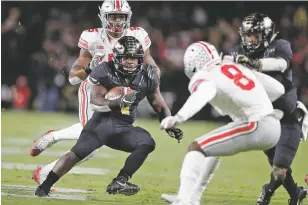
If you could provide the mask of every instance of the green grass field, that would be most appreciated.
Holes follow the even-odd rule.
[[[49,114],[2,111],[2,146],[2,181],[2,204],[9,205],[31,205],[35,204],[60,205],[72,204],[76,205],[97,204],[151,205],[167,204],[160,200],[160,194],[176,192],[179,185],[179,176],[181,165],[189,143],[195,138],[215,128],[218,124],[199,122],[188,122],[180,126],[184,132],[185,138],[181,144],[168,137],[166,133],[160,130],[158,121],[138,120],[137,124],[147,129],[153,135],[157,145],[155,152],[151,153],[144,165],[133,177],[131,181],[139,185],[142,189],[138,194],[128,197],[120,195],[109,195],[105,192],[107,186],[122,167],[127,155],[128,154],[106,148],[99,149],[99,156],[79,166],[85,168],[99,168],[108,170],[105,175],[69,174],[65,176],[57,183],[55,187],[89,190],[95,191],[90,193],[75,193],[75,195],[87,196],[87,200],[71,200],[28,198],[34,194],[32,186],[37,186],[31,178],[32,172],[38,164],[42,165],[56,159],[73,145],[76,141],[61,142],[55,145],[39,156],[34,158],[29,155],[29,148],[32,141],[49,129],[61,129],[78,122],[78,115],[68,115],[59,113]],[[204,195],[202,204],[213,205],[253,205],[258,197],[261,187],[269,178],[270,169],[265,156],[262,152],[249,152],[230,157],[222,158],[221,165]],[[293,175],[300,185],[304,184],[304,176],[308,171],[307,155],[308,143],[302,143],[293,164]],[[272,201],[272,205],[287,205],[288,194],[281,188],[276,193]],[[4,196],[3,193],[8,193],[15,196]],[[56,193],[61,194],[68,194],[73,195],[72,193]],[[308,205],[308,199],[303,203]],[[26,186],[21,189],[20,185]]]

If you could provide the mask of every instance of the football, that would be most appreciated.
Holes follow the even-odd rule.
[[[128,87],[120,86],[116,86],[118,87],[115,87],[108,91],[105,96],[105,99],[111,100],[115,100],[119,98],[121,95],[121,89],[123,88],[127,88],[127,92],[126,94],[128,95],[134,92],[134,90]]]

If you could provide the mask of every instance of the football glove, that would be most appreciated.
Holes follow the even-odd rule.
[[[165,129],[165,130],[168,134],[170,137],[175,138],[178,142],[179,144],[183,138],[183,131],[181,129],[174,127],[169,128]]]
[[[121,108],[125,107],[129,107],[136,99],[136,94],[137,96],[138,91],[134,91],[133,93],[129,94],[127,94],[127,87],[125,87],[121,89],[121,97],[119,98],[120,102],[120,104],[119,102]]]
[[[248,57],[244,55],[238,55],[236,58],[235,62],[239,64],[241,64],[249,68],[250,69],[254,69],[258,71],[261,71],[262,67],[262,64],[260,60],[255,60]]]

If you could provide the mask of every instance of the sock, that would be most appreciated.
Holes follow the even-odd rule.
[[[61,178],[52,171],[50,171],[45,181],[40,185],[42,188],[43,189],[47,192],[49,192],[51,188],[51,187]]]
[[[292,170],[290,167],[287,172],[287,174],[285,180],[283,184],[284,188],[286,189],[289,194],[291,198],[297,198],[297,185],[294,180],[292,176]]]
[[[68,140],[77,140],[79,137],[83,128],[82,124],[81,123],[77,123],[67,128],[60,130],[58,130],[52,133],[53,137],[54,137],[55,141]]]
[[[125,164],[118,175],[118,177],[121,176],[123,176],[127,178],[127,180],[132,177],[132,176],[142,165],[146,159],[149,153],[151,153],[154,149],[154,147],[149,145],[140,145],[129,155],[125,162]]]
[[[190,204],[192,200],[195,190],[200,189],[201,183],[198,183],[200,178],[204,171],[204,170],[209,168],[210,167],[205,167],[208,165],[206,157],[200,152],[198,151],[191,151],[186,154],[186,155],[183,162],[180,177],[180,187],[178,195],[178,198],[180,202],[186,204]]]
[[[200,176],[198,180],[198,184],[196,187],[196,189],[192,198],[192,204],[200,204],[203,192],[206,190],[207,186],[210,182],[213,177],[215,172],[218,168],[220,163],[220,157],[207,157],[205,160],[205,167],[204,171]]]
[[[271,173],[271,178],[270,182],[268,186],[268,189],[273,193],[281,186],[283,182],[279,180],[275,180],[273,173]]]

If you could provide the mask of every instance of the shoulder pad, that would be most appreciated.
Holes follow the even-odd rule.
[[[102,62],[102,63],[97,65],[92,71],[89,77],[89,82],[94,85],[102,84],[103,83],[103,79],[107,76],[108,76],[108,72],[110,65],[108,62]]]
[[[128,36],[132,36],[136,38],[142,45],[145,52],[150,46],[151,44],[151,42],[150,38],[147,32],[141,27],[130,27],[128,30],[128,31],[126,35]]]
[[[99,29],[97,28],[92,29],[84,30],[81,35],[79,39],[78,46],[79,47],[87,50],[91,50],[91,48],[93,40],[94,39],[99,35]]]
[[[148,80],[150,83],[150,90],[155,90],[158,86],[159,88],[160,82],[157,72],[152,66],[147,64],[143,64],[142,67],[143,65],[142,69],[148,79]]]
[[[293,52],[292,54],[291,44],[287,41],[283,39],[278,39],[280,40],[276,40],[275,47],[274,46],[275,50],[275,56],[278,56],[284,58],[287,62],[291,60],[292,58]]]

